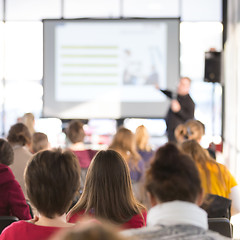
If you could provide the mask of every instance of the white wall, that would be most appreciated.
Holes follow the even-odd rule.
[[[240,123],[240,68],[240,4],[239,0],[228,0],[228,24],[227,41],[224,48],[224,58],[225,66],[224,68],[225,72],[224,76],[225,88],[225,106],[224,121],[225,119],[224,130],[225,137],[224,142],[224,154],[228,165],[231,171],[235,176],[239,183],[240,179]]]

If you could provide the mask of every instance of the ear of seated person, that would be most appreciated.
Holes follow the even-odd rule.
[[[127,163],[120,154],[113,150],[99,151],[98,153],[92,161],[89,167],[83,192],[78,202],[69,212],[67,218],[69,222],[77,222],[81,217],[86,215],[94,217],[98,219],[103,219],[121,227],[122,228],[137,228],[145,226],[146,218],[146,208],[136,200],[133,194],[129,170]]]
[[[58,230],[65,227],[70,227],[73,225],[66,222],[66,215],[65,213],[68,209],[74,197],[80,186],[79,177],[80,174],[79,165],[75,155],[69,151],[64,152],[60,149],[56,150],[38,152],[29,162],[26,168],[25,175],[25,180],[27,193],[31,203],[39,212],[39,219],[31,220],[30,222],[26,221],[19,221],[12,224],[4,230],[0,236],[0,240],[33,240],[43,240],[47,239]]]
[[[139,239],[162,239],[175,240],[182,239],[186,240],[195,239],[227,239],[219,234],[208,230],[208,224],[207,213],[199,207],[202,203],[203,199],[203,192],[201,187],[201,183],[198,171],[196,165],[190,157],[181,153],[179,149],[172,143],[169,143],[158,149],[151,164],[151,168],[147,171],[146,180],[146,187],[151,201],[152,207],[149,211],[147,217],[147,227],[139,229],[135,229],[123,231],[123,234],[127,236],[135,236]]]

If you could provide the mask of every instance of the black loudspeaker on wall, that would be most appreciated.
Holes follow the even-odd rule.
[[[214,83],[216,82],[220,83],[221,81],[221,52],[209,51],[211,52],[205,52],[205,70],[204,81],[206,82],[210,82]]]

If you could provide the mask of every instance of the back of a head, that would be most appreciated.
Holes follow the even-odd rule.
[[[35,132],[32,137],[32,141],[31,146],[33,153],[36,153],[42,150],[47,150],[49,145],[48,138],[46,134],[39,132]]]
[[[99,151],[90,164],[86,178],[84,189],[81,197],[79,201],[74,208],[70,212],[70,216],[76,212],[83,210],[87,212],[94,208],[94,216],[117,223],[121,223],[126,222],[126,219],[129,219],[138,212],[137,204],[132,192],[131,182],[129,170],[126,161],[122,158],[120,154],[113,150],[108,150],[104,151]]]
[[[97,222],[88,221],[86,222],[82,222],[69,230],[62,232],[61,232],[51,240],[121,240],[128,239],[120,234],[119,231],[116,227],[106,223],[105,221],[102,225],[102,222],[101,224]]]
[[[129,129],[122,127],[120,127],[115,135],[111,144],[108,149],[112,149],[118,151],[126,161],[135,167],[137,167],[138,163],[141,158],[136,149],[136,145],[135,136]]]
[[[26,125],[31,135],[33,135],[35,131],[34,128],[35,122],[35,118],[33,114],[31,113],[25,113],[22,118],[22,123]]]
[[[79,120],[72,120],[69,124],[68,128],[67,129],[67,136],[72,143],[76,143],[85,141],[84,140],[85,134],[83,127],[83,123]]]
[[[119,149],[123,151],[130,151],[133,147],[135,143],[135,140],[134,135],[129,129],[122,127],[120,127],[117,131],[117,132],[114,137],[111,145],[110,148],[117,149]]]
[[[68,209],[77,191],[79,190],[80,184],[79,176],[80,172],[78,161],[76,157],[72,152],[68,151],[62,152],[62,149],[50,150],[40,152],[34,155],[32,159],[28,164],[25,170],[25,182],[28,196],[31,202],[41,214],[49,218],[53,218],[57,215],[60,216],[65,213]]]
[[[10,129],[7,138],[10,144],[18,144],[22,146],[24,146],[31,143],[31,135],[27,127],[22,123],[16,123],[18,124],[14,124]]]
[[[153,160],[150,168],[147,173],[146,180],[146,187],[150,194],[154,196],[161,202],[167,202],[171,201],[178,200],[189,202],[195,202],[198,196],[202,191],[201,187],[201,183],[198,171],[196,166],[190,157],[186,155],[181,153],[179,149],[172,143],[167,143],[167,144],[159,148],[156,153]]]
[[[192,120],[189,120],[183,124],[178,125],[175,130],[174,133],[178,143],[181,143],[187,140],[195,140],[199,143],[201,139],[204,134],[204,126],[200,121],[191,119]]]
[[[149,134],[145,126],[144,125],[140,125],[142,126],[137,127],[135,134],[136,140],[136,144],[138,149],[141,150],[146,151],[150,150],[150,148],[148,144],[149,138]]]
[[[0,163],[8,166],[12,164],[14,159],[14,154],[13,150],[11,146],[6,140],[2,139],[0,139]]]
[[[175,128],[174,133],[175,137],[177,141],[177,143],[181,143],[187,140],[188,138],[187,129],[185,125],[184,124],[180,124]]]
[[[195,140],[199,142],[200,142],[201,139],[204,134],[204,126],[201,122],[197,120],[191,119],[192,120],[188,120],[185,124],[187,131],[189,141],[190,140]]]

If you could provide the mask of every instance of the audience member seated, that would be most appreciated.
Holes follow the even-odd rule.
[[[25,221],[19,221],[12,224],[4,230],[0,236],[0,240],[47,240],[50,236],[61,228],[73,226],[74,225],[66,222],[66,212],[80,186],[79,177],[79,165],[75,155],[71,151],[62,152],[60,148],[57,150],[49,151],[49,150],[40,152],[34,155],[31,161],[29,162],[25,172],[25,178],[27,193],[31,202],[36,208],[40,214],[38,220],[29,222]]]
[[[70,140],[72,144],[70,145],[69,149],[74,152],[74,153],[78,158],[81,169],[81,188],[83,188],[86,176],[87,170],[92,159],[95,155],[98,152],[93,150],[85,148],[84,141],[85,133],[83,127],[83,123],[79,120],[74,120],[72,121],[71,121],[67,129],[67,136],[69,140]]]
[[[199,121],[195,120],[190,120],[182,124],[178,125],[174,132],[175,136],[176,139],[178,143],[181,143],[187,140],[190,140],[195,139],[199,144],[201,140],[203,135],[204,135],[204,130],[202,126]]]
[[[122,156],[115,151],[111,150],[97,152],[89,167],[83,192],[78,202],[70,211],[67,217],[68,221],[73,223],[77,221],[81,216],[86,215],[94,216],[98,219],[103,219],[119,226],[124,229],[127,228],[137,228],[145,226],[146,214],[145,207],[138,202],[133,195],[129,171],[126,161],[122,157]]]
[[[135,136],[130,130],[123,127],[120,127],[115,135],[111,144],[108,148],[114,150],[121,154],[121,155],[126,161],[127,162],[130,169],[130,175],[132,183],[133,189],[134,194],[137,199],[142,202],[142,198],[143,198],[141,189],[142,189],[144,179],[143,177],[145,169],[144,166],[144,162],[141,158],[140,154],[137,152],[136,145],[136,141]]]
[[[85,222],[81,222],[72,228],[67,230],[63,230],[57,234],[52,238],[49,240],[126,240],[129,238],[126,238],[119,233],[117,228],[114,226],[104,223],[106,222],[101,223],[90,221],[83,221]]]
[[[150,160],[152,159],[154,152],[151,148],[150,144],[149,143],[149,134],[146,127],[144,125],[140,125],[142,126],[137,127],[135,134],[137,150],[144,162],[144,168],[147,169],[149,168],[150,164]],[[150,208],[150,202],[145,189],[144,184],[141,184],[139,192],[140,192],[140,195],[139,200],[148,208]]]
[[[145,164],[145,168],[149,168],[148,167],[150,164],[150,160],[153,156],[154,152],[151,148],[150,144],[149,143],[149,134],[146,127],[143,125],[142,125],[137,128],[135,133],[136,141],[137,150],[138,152],[141,156]]]
[[[232,214],[240,213],[240,192],[239,188],[235,179],[229,171],[225,166],[217,162],[209,156],[203,148],[194,140],[190,140],[182,143],[181,148],[183,152],[191,156],[198,168],[200,175],[203,190],[204,190],[205,194],[212,194],[231,199],[232,201]]]
[[[181,153],[173,143],[169,143],[158,149],[151,164],[151,166],[146,175],[146,188],[149,193],[152,206],[148,213],[147,220],[147,227],[143,228],[124,231],[123,234],[127,236],[134,236],[141,240],[158,240],[162,239],[173,240],[177,240],[182,239],[187,240],[198,239],[205,240],[209,239],[213,240],[228,239],[216,233],[208,230],[208,224],[207,213],[198,206],[202,204],[203,194],[199,174],[195,164],[189,156]]]
[[[22,123],[17,123],[10,128],[7,138],[9,143],[10,143],[13,148],[14,154],[14,161],[12,165],[10,165],[11,168],[16,179],[19,183],[23,191],[25,198],[27,198],[25,187],[23,173],[24,175],[24,170],[26,166],[28,161],[32,156],[27,147],[27,145],[30,146],[31,142],[31,135],[27,127]]]
[[[15,216],[19,219],[23,220],[27,220],[31,218],[30,212],[23,193],[21,188],[19,184],[16,180],[11,170],[8,166],[13,163],[14,155],[13,150],[11,146],[6,140],[0,139],[0,200],[1,198],[0,205],[0,216]]]
[[[39,132],[35,132],[32,137],[31,146],[31,152],[34,154],[42,150],[46,150],[49,149],[50,145],[49,141],[48,143],[48,138],[46,134]]]
[[[174,132],[177,142],[181,144],[183,142],[187,140],[195,140],[199,143],[200,143],[202,138],[205,134],[205,127],[203,123],[197,120],[196,120],[190,119],[192,120],[189,120],[183,124],[178,125]],[[208,152],[212,158],[216,159],[216,155],[215,151],[212,146],[210,147],[209,145],[209,147],[207,150]]]
[[[25,113],[21,119],[20,118],[20,122],[27,126],[28,129],[31,135],[32,136],[35,132],[35,128],[34,130],[35,124],[35,118],[33,114],[31,113]]]

